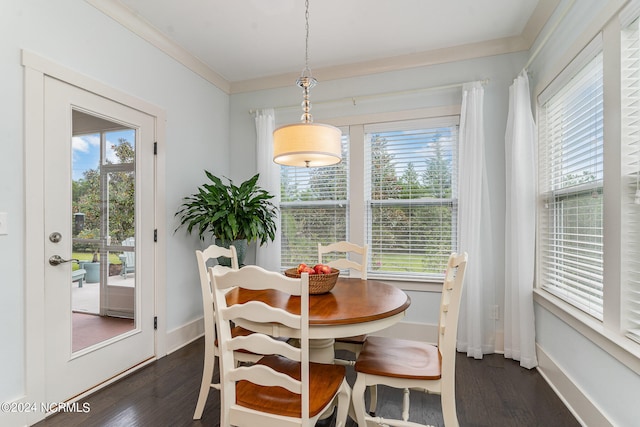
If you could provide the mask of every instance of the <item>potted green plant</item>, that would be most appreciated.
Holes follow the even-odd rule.
[[[275,197],[257,185],[259,173],[237,186],[230,179],[226,178],[227,184],[218,177],[205,170],[206,175],[210,182],[204,184],[198,188],[198,192],[184,198],[184,202],[175,215],[181,219],[176,231],[181,227],[186,226],[187,232],[192,233],[195,229],[201,240],[210,235],[215,236],[217,245],[227,247],[233,244],[236,248],[238,255],[238,261],[242,266],[248,244],[256,240],[261,246],[268,241],[273,241],[275,237],[277,209],[271,200]],[[219,262],[225,263],[226,259],[220,259]]]

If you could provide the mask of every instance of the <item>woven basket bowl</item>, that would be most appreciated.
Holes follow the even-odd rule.
[[[331,291],[335,285],[339,276],[340,270],[332,268],[330,274],[309,274],[309,294],[315,295],[319,294],[323,294]],[[291,268],[284,271],[284,273],[287,277],[296,278],[300,278],[301,274],[297,273],[297,268]]]

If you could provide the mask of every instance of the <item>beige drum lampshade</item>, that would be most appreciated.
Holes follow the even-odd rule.
[[[319,124],[310,122],[286,125],[278,128],[273,133],[274,162],[282,165],[302,167],[316,167],[333,165],[341,162],[341,131],[336,127],[325,124]]]

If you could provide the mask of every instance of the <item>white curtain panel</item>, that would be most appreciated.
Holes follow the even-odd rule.
[[[506,178],[505,255],[504,350],[505,357],[519,361],[522,367],[530,369],[537,366],[537,359],[535,349],[535,330],[533,300],[536,210],[536,151],[537,131],[532,113],[528,77],[524,69],[509,89],[509,109],[505,140]]]
[[[461,306],[457,346],[459,351],[466,352],[467,356],[481,359],[483,354],[494,352],[495,321],[489,321],[487,314],[490,308],[485,305],[493,301],[495,290],[493,275],[494,264],[490,258],[492,250],[491,216],[489,210],[489,195],[487,183],[485,158],[484,114],[483,110],[484,96],[484,89],[481,82],[471,82],[463,85],[459,138],[458,240],[458,252],[468,252],[469,259],[466,271],[464,289]]]
[[[273,108],[256,110],[255,116],[255,120],[257,140],[257,170],[260,175],[258,183],[261,187],[275,196],[272,201],[278,208],[280,203],[280,170],[278,165],[273,162],[273,132],[275,128],[275,116]],[[277,231],[275,241],[266,243],[262,246],[257,246],[256,251],[256,264],[261,267],[271,271],[279,271],[280,267],[280,250],[281,246],[279,233],[280,227],[280,218],[278,214],[276,221]]]

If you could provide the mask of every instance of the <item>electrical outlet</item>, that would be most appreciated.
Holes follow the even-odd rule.
[[[491,307],[489,319],[494,320],[499,320],[500,316],[499,315],[499,306],[497,305],[495,305]]]
[[[8,228],[7,221],[8,213],[4,212],[0,212],[0,235],[7,235],[8,233]]]

